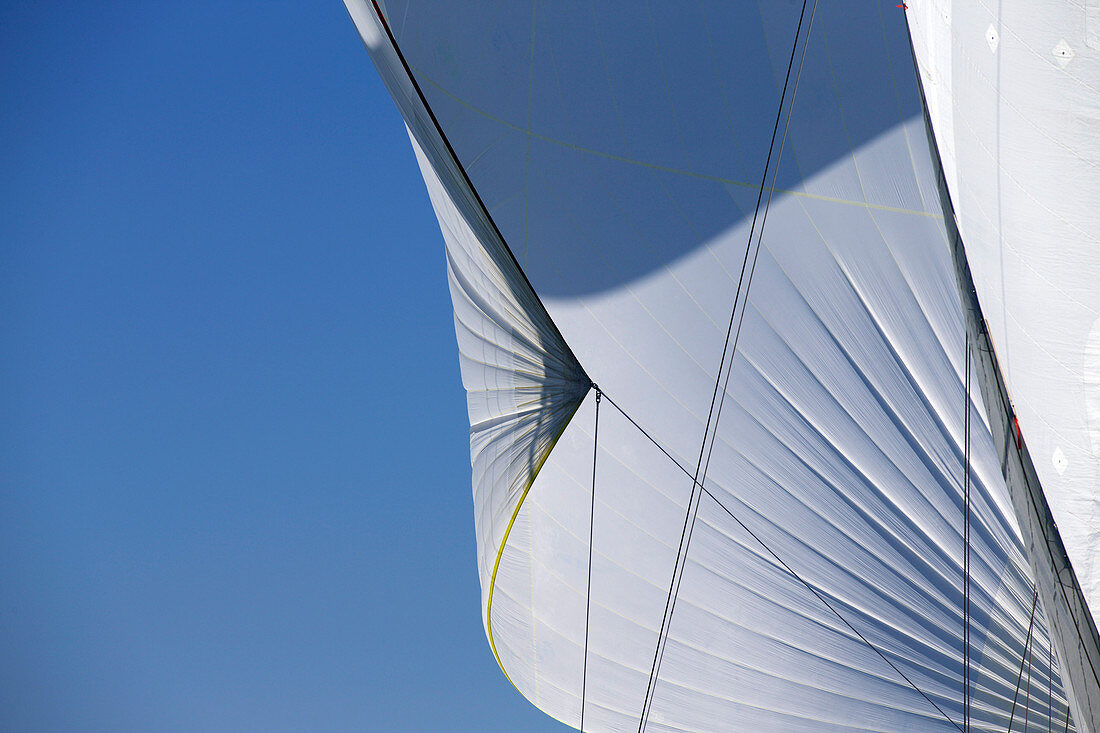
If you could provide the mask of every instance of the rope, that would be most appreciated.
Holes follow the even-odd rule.
[[[1035,614],[1037,599],[1037,588],[1033,592],[1033,599],[1030,618],[1020,670],[1017,681],[1007,731],[1011,733],[1021,683],[1023,679],[1024,668],[1025,662],[1029,661],[1029,649],[1031,644],[1034,626]],[[1028,684],[1030,684],[1030,666],[1028,669]],[[1027,725],[1025,717],[1025,731]]]
[[[1028,655],[1027,660],[1027,670],[1025,694],[1024,729],[1024,733],[1027,733],[1030,715],[1030,695],[1031,663],[1031,655]]]
[[[888,664],[895,672],[919,694],[949,723],[959,731],[963,730],[938,704],[923,691],[881,651],[852,625],[822,594],[785,562],[771,548],[708,489],[704,486],[700,486],[700,491],[708,496],[742,528],[784,569],[800,583],[806,587],[812,594],[863,642]],[[651,443],[659,450],[682,472],[687,476],[692,476],[691,472],[665,448],[643,427],[608,395],[604,394],[609,403]]]
[[[584,659],[582,669],[582,699],[579,730],[583,733],[586,701],[586,687],[589,634],[589,625],[591,601],[592,560],[593,554],[594,520],[597,458],[598,452],[598,439],[599,411],[602,394],[598,386],[592,385],[595,392],[595,421],[593,437],[592,482],[590,514],[590,522],[586,603],[584,647]]]
[[[970,339],[967,331],[964,352],[964,383],[965,387],[964,418],[964,478],[964,533],[963,636],[963,730],[969,733],[971,721],[970,608],[970,534],[971,514],[970,491],[970,401],[971,390],[970,369]]]
[[[780,123],[808,0],[803,1],[790,57],[759,190],[726,335],[695,472],[692,478],[692,487],[662,619],[637,732],[644,733],[647,725],[667,638],[667,634],[673,615],[691,538],[695,525],[702,488],[709,465],[726,390],[732,370],[733,361],[748,299],[748,294],[758,255],[763,227],[774,191],[770,189],[759,231],[756,226]],[[792,91],[792,103],[783,132],[772,178],[774,187],[795,97],[817,4],[814,0],[800,62]],[[748,263],[754,233],[757,233],[757,248],[750,269]],[[744,302],[739,321],[737,305],[740,299],[744,284]],[[707,451],[708,434],[710,438],[710,450]],[[736,319],[737,325],[736,336],[733,328]],[[724,370],[727,374],[723,383],[722,376]],[[712,416],[715,429],[711,430]],[[727,368],[727,350],[730,354]],[[721,399],[718,393],[722,383]],[[706,463],[702,463],[706,451]]]

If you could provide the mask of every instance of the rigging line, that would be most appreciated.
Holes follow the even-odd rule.
[[[769,144],[768,153],[760,180],[756,206],[752,213],[752,221],[737,283],[733,308],[730,312],[725,341],[722,348],[722,359],[718,363],[718,373],[714,382],[714,391],[711,396],[711,406],[707,409],[706,424],[703,429],[703,439],[695,465],[691,493],[687,499],[687,509],[673,566],[668,596],[664,603],[664,610],[661,616],[661,626],[657,636],[657,647],[653,649],[653,660],[649,670],[649,679],[646,685],[646,696],[641,705],[641,714],[638,720],[638,733],[643,733],[649,720],[649,711],[652,706],[652,698],[659,674],[668,627],[671,622],[686,560],[686,549],[691,545],[691,534],[694,530],[698,504],[697,490],[706,447],[707,435],[712,434],[710,449],[714,450],[714,439],[711,430],[712,416],[717,431],[717,417],[722,409],[718,400],[718,387],[722,380],[722,373],[726,368],[726,354],[729,349],[729,339],[733,333],[742,282],[745,282],[746,304],[748,300],[748,288],[752,275],[746,283],[745,274],[748,264],[749,252],[752,248],[752,234],[755,230],[764,188],[768,182],[768,173],[771,166],[771,158],[783,113],[784,102],[791,79],[791,71],[794,66],[794,57],[799,45],[799,38],[802,33],[802,24],[805,17],[807,0],[802,0],[802,10],[799,14],[799,23],[794,32],[794,42],[791,46],[791,56],[787,64],[787,76],[785,76]],[[805,62],[805,44],[803,44],[802,61]],[[730,372],[734,357],[729,357]],[[814,10],[817,10],[817,0],[814,0]],[[783,129],[783,136],[787,135],[787,128]],[[714,413],[717,402],[719,413]],[[795,88],[798,88],[798,79],[795,79]],[[803,69],[801,63],[799,69],[800,76]],[[808,25],[806,35],[811,34]],[[790,123],[790,113],[788,113],[788,126]],[[744,320],[744,309],[742,309],[742,320]],[[780,143],[780,155],[783,148]],[[733,347],[736,351],[736,339]],[[727,371],[726,384],[729,380]],[[772,199],[768,196],[769,205]],[[754,258],[753,266],[757,265]]]
[[[1029,650],[1032,640],[1037,600],[1037,588],[1033,588],[1033,599],[1029,624],[1027,635],[1014,695],[1007,732],[1011,733],[1021,683],[1023,680],[1024,666],[1025,662],[1029,660]],[[1029,680],[1030,678],[1030,667],[1029,669]],[[1025,720],[1025,729],[1026,727],[1026,718]]]
[[[970,528],[971,518],[970,489],[970,401],[971,389],[970,366],[970,339],[967,331],[964,343],[964,434],[963,439],[964,447],[963,476],[964,490],[964,541],[963,634],[963,685],[963,729],[969,733],[971,720],[970,617]]]
[[[592,479],[590,514],[590,522],[586,603],[584,649],[584,659],[582,669],[582,694],[579,730],[583,733],[586,701],[586,690],[587,668],[589,637],[589,626],[591,603],[591,592],[594,522],[597,459],[598,451],[598,439],[599,411],[602,393],[598,386],[593,383],[592,387],[595,392],[595,418],[593,438]]]
[[[700,485],[700,492],[706,494],[761,546],[777,563],[816,597],[846,626],[863,642],[888,664],[899,676],[936,709],[945,720],[960,731],[964,731],[930,696],[923,691],[877,647],[854,627],[822,594],[785,562],[755,533],[726,506],[717,496],[704,486]],[[629,414],[608,395],[604,393],[606,400],[651,443],[667,457],[682,472],[687,476],[692,476],[691,472],[678,460]]]
[[[755,256],[746,281],[745,276],[752,241],[775,146],[775,142],[783,112],[808,0],[803,0],[773,129],[738,282],[723,347],[722,354],[694,476],[686,514],[656,646],[637,732],[643,733],[647,725],[667,638],[668,629],[674,612],[699,505],[699,491],[706,476],[717,430],[717,426],[736,351],[737,337],[733,338],[733,348],[730,350],[730,340],[737,315],[737,307],[744,283],[745,297],[737,330],[738,337],[748,300],[748,292],[756,262]],[[779,149],[773,183],[776,177],[784,143],[793,110],[793,102],[804,61],[817,0],[814,3],[803,46],[802,55],[791,96],[791,104]],[[709,434],[711,443],[701,481],[700,472]],[[766,218],[773,192],[769,192],[760,231]],[[725,366],[727,351],[730,351],[729,366]],[[719,399],[719,384],[722,383],[722,398]],[[722,382],[722,373],[725,369],[727,378]],[[715,428],[711,432],[712,415]],[[760,237],[758,232],[758,254]]]
[[[1024,733],[1027,733],[1029,724],[1030,712],[1030,688],[1031,670],[1032,666],[1031,661],[1031,655],[1028,655],[1027,660],[1027,670],[1025,694],[1024,728]]]
[[[1064,728],[1063,733],[1068,733],[1069,729],[1070,717],[1070,704],[1067,695],[1065,718],[1065,724]]]

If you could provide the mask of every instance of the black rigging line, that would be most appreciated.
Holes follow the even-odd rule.
[[[1037,600],[1037,588],[1033,590],[1033,599],[1029,624],[1027,635],[1014,695],[1007,732],[1011,733],[1012,726],[1014,721],[1014,715],[1023,678],[1025,662],[1029,662],[1029,651],[1032,641]],[[1028,671],[1028,686],[1030,683],[1030,665]],[[1025,730],[1027,724],[1025,719]]]
[[[1070,717],[1070,706],[1069,701],[1067,696],[1066,708],[1065,717],[1065,724],[1063,733],[1068,733],[1069,729]]]
[[[736,347],[748,300],[748,293],[756,262],[756,255],[752,261],[752,268],[748,267],[749,254],[752,249],[753,234],[757,233],[757,256],[764,223],[773,193],[770,189],[759,232],[756,227],[780,123],[808,0],[803,0],[799,18],[762,177],[723,348],[695,473],[673,571],[639,722],[638,732],[643,733],[646,727],[666,643],[668,629],[673,615],[686,560],[687,551],[697,516],[700,493],[708,469],[725,394],[732,368]],[[793,89],[791,111],[808,44],[808,38],[817,4],[815,0]],[[773,178],[773,189],[790,120],[790,110],[780,144]],[[743,283],[745,296],[740,319],[736,317]],[[709,453],[706,446],[709,434],[711,443]],[[734,336],[734,321],[737,320],[737,330]],[[722,381],[722,371],[726,371],[725,382]],[[731,354],[727,368],[727,350]],[[723,390],[719,399],[719,384]],[[702,463],[706,451],[706,464]],[[734,341],[731,350],[731,335]],[[714,427],[711,431],[712,416]]]
[[[898,675],[928,702],[949,723],[960,731],[964,731],[930,696],[923,691],[893,662],[868,639],[855,628],[821,593],[778,556],[770,547],[726,506],[717,496],[704,486],[700,485],[700,492],[707,495],[724,511],[794,578],[808,589],[829,610],[863,642],[888,664]],[[606,393],[602,396],[650,442],[668,458],[685,476],[692,476],[691,472],[630,415]]]
[[[970,399],[971,390],[970,369],[970,348],[969,331],[965,336],[964,358],[964,434],[963,438],[964,448],[963,478],[964,488],[964,545],[963,622],[963,686],[963,730],[969,733],[971,720],[970,609],[970,530],[971,518],[970,489]]]
[[[1031,661],[1031,655],[1028,655],[1027,660],[1027,672],[1025,694],[1024,729],[1024,733],[1027,733],[1030,715],[1030,690],[1031,670],[1032,666]]]
[[[589,633],[589,625],[591,601],[591,590],[595,500],[597,454],[598,456],[598,438],[599,410],[602,394],[598,386],[593,383],[592,387],[595,392],[595,421],[593,439],[592,480],[590,514],[590,524],[588,558],[588,568],[585,625],[584,650],[584,659],[582,669],[582,695],[579,730],[583,733],[586,698],[586,685]]]

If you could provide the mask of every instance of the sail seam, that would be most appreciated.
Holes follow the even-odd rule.
[[[580,145],[556,138],[508,121],[490,113],[459,97],[436,81],[422,73],[420,78],[456,103],[492,122],[524,135],[562,148],[656,171],[745,188],[756,189],[760,188],[759,184],[663,165]],[[942,215],[931,212],[828,196],[797,190],[770,186],[766,190],[800,198],[847,205],[863,208],[941,220]],[[512,196],[522,195],[521,190]]]

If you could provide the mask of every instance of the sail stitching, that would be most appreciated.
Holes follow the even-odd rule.
[[[459,105],[496,124],[538,140],[572,151],[661,172],[743,188],[759,189],[759,184],[701,172],[688,170],[637,159],[559,139],[501,118],[460,97],[437,81],[430,78],[419,67],[409,67],[416,71],[419,79]],[[783,188],[773,188],[778,193],[799,198],[846,205],[872,210],[904,214],[934,219],[942,219],[942,214],[835,197],[805,191]],[[521,190],[512,196],[523,195]]]

